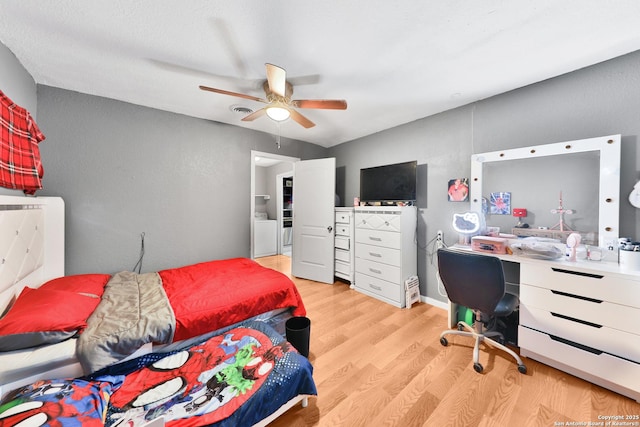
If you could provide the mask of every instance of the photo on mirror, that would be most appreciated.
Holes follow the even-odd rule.
[[[490,214],[505,215],[509,215],[511,212],[511,192],[494,192],[490,194]]]

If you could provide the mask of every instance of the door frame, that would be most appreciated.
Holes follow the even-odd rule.
[[[256,165],[255,157],[261,157],[269,159],[284,161],[294,163],[301,160],[300,158],[281,155],[253,150],[250,151],[250,161],[251,165],[250,172],[251,176],[250,180],[251,184],[250,193],[250,215],[249,219],[250,225],[250,252],[249,256],[251,259],[255,259],[254,236],[255,231],[254,226],[255,209],[256,167],[261,167]]]

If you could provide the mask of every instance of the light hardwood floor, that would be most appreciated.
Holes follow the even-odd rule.
[[[347,283],[339,281],[329,285],[292,277],[304,301],[311,324],[310,353],[318,394],[305,409],[298,405],[276,421],[271,426],[403,426],[551,426],[566,425],[570,422],[600,422],[599,416],[616,415],[640,415],[640,405],[632,400],[527,358],[523,359],[529,372],[525,375],[520,374],[514,361],[507,355],[493,349],[482,348],[480,358],[485,370],[481,375],[472,370],[472,340],[451,336],[448,348],[439,344],[439,334],[447,325],[446,310],[422,303],[413,305],[411,309],[399,309],[352,290]],[[261,264],[290,275],[290,259],[284,255],[256,259]]]

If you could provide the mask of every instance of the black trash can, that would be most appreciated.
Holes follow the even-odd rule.
[[[286,334],[286,338],[296,349],[299,353],[308,358],[309,354],[310,330],[310,319],[302,316],[296,316],[298,317],[293,317],[287,320],[285,324]]]

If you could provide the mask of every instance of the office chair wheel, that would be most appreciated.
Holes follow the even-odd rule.
[[[483,371],[483,366],[479,363],[474,363],[474,370],[478,373],[482,373]]]
[[[463,331],[465,329],[463,325],[460,323],[458,323],[457,328],[458,331]]]
[[[521,374],[525,374],[527,373],[527,369],[525,365],[523,363],[522,365],[518,365],[518,370]]]
[[[448,345],[448,341],[445,337],[441,337],[440,340],[440,342],[442,346],[446,346]]]

